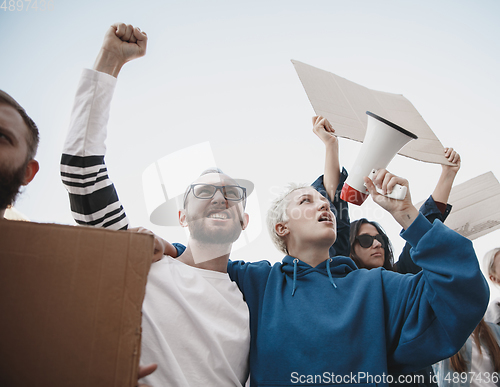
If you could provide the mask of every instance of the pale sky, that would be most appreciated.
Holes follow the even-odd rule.
[[[74,95],[82,68],[91,68],[108,26],[118,20],[138,26],[149,35],[147,56],[126,65],[118,78],[109,127],[107,162],[110,175],[133,225],[149,228],[171,242],[185,242],[186,236],[181,227],[159,227],[149,222],[142,186],[142,173],[152,163],[174,152],[209,141],[216,164],[232,177],[251,180],[255,185],[254,199],[261,211],[252,215],[248,232],[256,238],[233,254],[232,259],[280,261],[282,256],[271,243],[264,226],[265,213],[275,192],[289,182],[311,182],[323,171],[324,145],[312,132],[311,118],[314,113],[290,59],[294,59],[331,72],[372,89],[402,94],[411,101],[444,145],[454,147],[462,156],[462,168],[456,179],[457,184],[489,171],[500,177],[498,158],[500,89],[500,52],[498,48],[500,4],[497,0],[350,1],[325,0],[309,1],[94,1],[79,2],[56,0],[50,3],[52,10],[26,9],[29,1],[23,1],[23,11],[0,9],[1,61],[0,86],[20,102],[40,128],[41,142],[37,158],[42,166],[39,174],[20,197],[16,207],[33,221],[73,224],[66,192],[59,179],[59,159],[67,129]],[[418,202],[430,196],[442,167],[396,156],[388,169],[409,179],[413,201]],[[361,208],[352,208],[351,220],[362,216],[379,221],[388,233],[398,254],[403,245],[398,224],[372,203],[365,203]],[[500,244],[500,230],[473,241],[478,257]],[[350,169],[361,144],[341,139],[341,164]],[[197,161],[181,159],[172,168]]]

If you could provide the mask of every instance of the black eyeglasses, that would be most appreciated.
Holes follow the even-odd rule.
[[[373,242],[374,238],[375,239],[380,242],[382,248],[385,248],[385,242],[384,237],[380,234],[378,234],[374,236],[367,234],[363,234],[356,236],[354,239],[358,241],[360,246],[364,248],[368,248],[372,246]]]
[[[188,195],[191,190],[194,196],[199,199],[209,199],[213,198],[217,191],[221,190],[220,191],[226,200],[233,201],[238,201],[243,200],[246,196],[246,188],[236,185],[229,185],[217,186],[209,184],[192,184],[189,189],[186,193],[184,200],[184,206]]]

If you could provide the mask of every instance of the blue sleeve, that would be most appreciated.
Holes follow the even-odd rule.
[[[431,195],[422,205],[419,210],[421,214],[425,216],[429,222],[433,223],[437,219],[444,223],[451,210],[452,206],[448,203],[444,215],[439,209]],[[421,267],[415,264],[411,258],[411,254],[410,253],[411,247],[409,243],[406,243],[402,251],[396,264],[397,270],[400,273],[405,274],[409,273],[416,274],[421,271]]]
[[[450,212],[452,208],[451,204],[447,204],[446,209],[444,214],[439,210],[434,200],[431,195],[422,205],[419,210],[432,224],[436,218],[440,220],[443,224]]]
[[[229,276],[232,281],[236,282],[240,290],[243,293],[245,274],[248,268],[249,263],[242,261],[234,261],[228,260],[227,271]]]
[[[417,265],[422,266],[422,271],[416,275],[403,275],[383,270],[385,310],[387,314],[388,360],[393,372],[413,371],[409,364],[424,366],[451,356],[460,349],[479,322],[485,313],[489,297],[489,287],[480,270],[478,261],[471,241],[445,226],[437,219],[432,225],[421,213],[408,229],[400,234],[412,247],[412,257]]]
[[[272,269],[272,265],[267,261],[252,262],[236,261],[229,260],[227,268],[227,271],[232,281],[236,282],[245,299],[252,314],[257,315],[258,311],[262,304],[262,299],[269,275]]]
[[[185,246],[179,243],[173,243],[172,245],[174,246],[177,251],[177,257],[178,257],[182,254],[183,254],[186,248]]]
[[[350,233],[350,220],[349,216],[348,203],[341,199],[340,198],[340,194],[344,183],[348,175],[347,171],[343,167],[333,202],[327,193],[323,183],[323,174],[311,185],[326,198],[330,201],[330,206],[336,218],[337,226],[337,237],[335,243],[330,247],[329,251],[330,257],[339,256],[344,256],[349,257],[350,251],[349,239]]]

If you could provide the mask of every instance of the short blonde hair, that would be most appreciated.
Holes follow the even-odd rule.
[[[289,183],[283,191],[277,198],[273,200],[267,214],[267,217],[266,221],[268,230],[272,241],[279,251],[283,252],[284,254],[288,254],[287,246],[283,238],[279,236],[276,232],[275,226],[279,223],[288,221],[289,219],[286,212],[289,202],[285,199],[290,193],[298,189],[310,187],[310,185],[306,184]]]

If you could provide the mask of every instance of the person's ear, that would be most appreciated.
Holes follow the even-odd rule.
[[[290,230],[288,229],[287,224],[286,222],[280,222],[275,225],[275,231],[278,236],[283,237],[289,234]]]
[[[497,277],[493,275],[489,275],[489,279],[492,280],[490,281],[498,285],[500,285],[500,281]]]
[[[182,209],[178,211],[179,223],[182,227],[187,227],[188,225],[186,211],[185,209]]]
[[[240,219],[242,230],[245,230],[247,228],[249,221],[249,215],[246,213],[244,213],[242,218],[240,218]]]
[[[23,185],[27,185],[28,184],[32,181],[36,174],[39,170],[39,164],[36,160],[32,159],[28,162],[28,163],[25,170],[25,174],[23,180]]]

